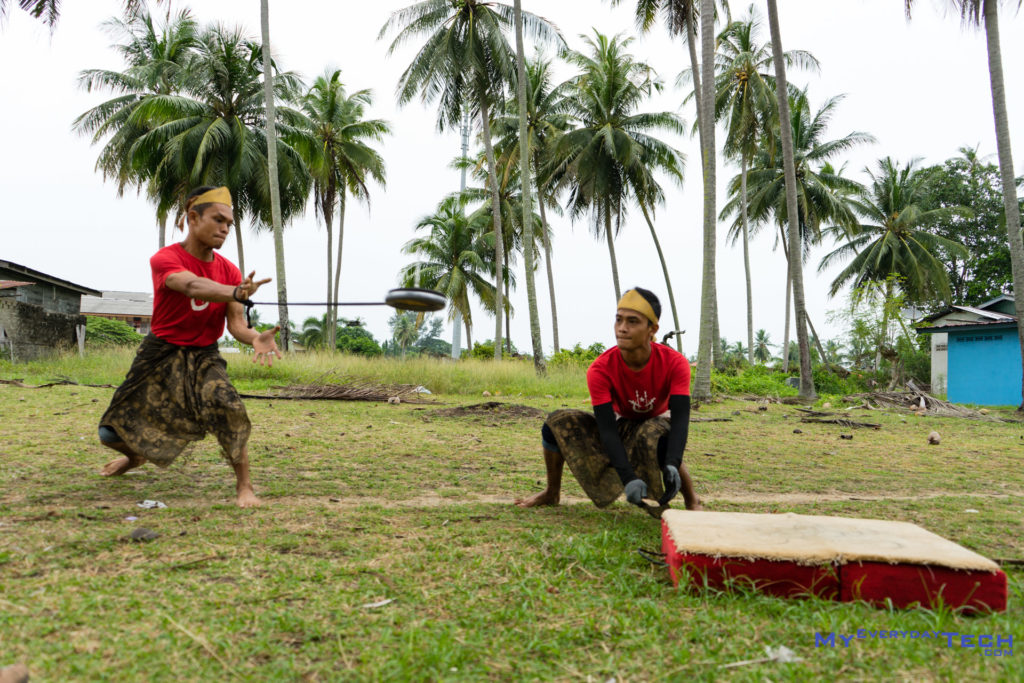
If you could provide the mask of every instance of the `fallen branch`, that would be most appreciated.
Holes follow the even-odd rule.
[[[690,420],[691,423],[696,422],[728,422],[733,421],[732,418],[721,418],[723,417],[705,418],[691,417]]]
[[[276,394],[240,394],[244,398],[271,400],[344,400],[385,402],[397,398],[399,402],[414,403],[436,403],[431,400],[422,398],[419,385],[405,384],[382,384],[345,377],[334,378],[329,373],[308,384],[277,386],[271,388],[281,390]]]
[[[37,389],[68,385],[77,386],[82,386],[96,388],[116,388],[115,385],[107,384],[83,384],[66,378],[62,378],[40,385],[30,385],[23,383],[21,379],[6,380],[0,379],[0,384],[6,384],[21,388]]]
[[[801,423],[809,423],[832,424],[850,428],[871,428],[877,430],[881,428],[880,424],[873,423],[859,422],[854,421],[843,418],[833,418],[829,419],[810,417],[801,418]]]

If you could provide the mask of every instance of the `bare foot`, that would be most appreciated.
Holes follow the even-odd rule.
[[[236,502],[239,507],[244,508],[258,507],[258,506],[262,505],[262,501],[256,497],[251,487],[238,492]]]
[[[551,493],[546,489],[543,491],[527,498],[516,499],[514,502],[515,505],[526,508],[540,506],[554,506],[559,504],[560,497],[558,493]]]
[[[100,471],[101,476],[119,476],[132,469],[136,468],[142,464],[140,460],[126,456],[122,456],[107,463]]]
[[[693,502],[686,505],[686,509],[692,511],[701,511],[704,509],[702,503],[699,498],[693,501]]]

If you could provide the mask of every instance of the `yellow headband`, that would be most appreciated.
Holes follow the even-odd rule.
[[[222,186],[210,190],[195,197],[189,200],[186,206],[186,212],[194,206],[209,203],[220,203],[228,206],[232,206],[232,200],[230,192],[227,187]]]
[[[635,290],[631,289],[624,294],[617,304],[617,308],[624,308],[634,310],[639,312],[649,319],[654,325],[658,325],[658,318],[649,302]]]

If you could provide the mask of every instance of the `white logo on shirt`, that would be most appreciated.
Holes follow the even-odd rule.
[[[638,389],[635,393],[636,400],[631,399],[627,400],[635,412],[640,413],[650,412],[653,408],[655,403],[655,398],[653,397],[649,398],[646,391],[641,395]]]
[[[197,299],[190,299],[191,308],[195,311],[201,311],[205,309],[209,306],[210,301],[203,301],[201,305],[197,305]]]

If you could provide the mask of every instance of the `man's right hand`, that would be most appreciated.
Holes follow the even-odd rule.
[[[632,504],[641,506],[643,498],[647,496],[647,484],[641,479],[637,478],[632,480],[625,485],[625,493],[627,501]]]

